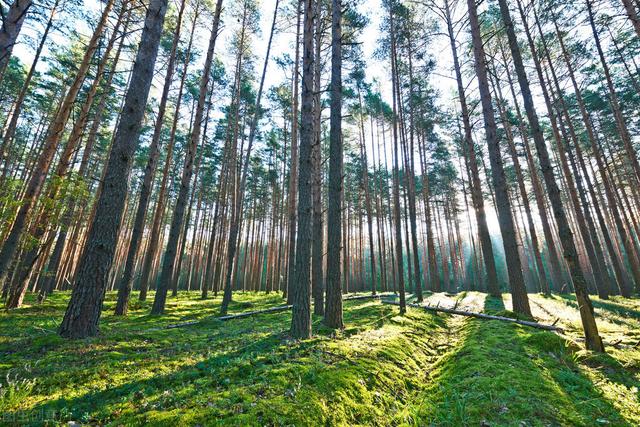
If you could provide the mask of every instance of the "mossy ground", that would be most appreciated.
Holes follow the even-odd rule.
[[[397,307],[370,300],[345,301],[345,330],[337,333],[323,327],[320,318],[314,318],[314,338],[297,342],[286,337],[291,313],[268,314],[224,322],[216,320],[220,299],[201,301],[197,295],[183,293],[169,300],[165,317],[149,317],[150,303],[135,303],[126,319],[112,315],[114,295],[108,293],[99,338],[68,342],[55,334],[69,296],[60,292],[41,305],[34,305],[30,295],[24,308],[0,314],[0,413],[4,414],[0,422],[35,425],[68,423],[128,425],[461,425],[640,425],[640,348],[636,345],[640,328],[640,300],[594,301],[605,340],[616,344],[605,357],[579,350],[575,302],[570,296],[532,297],[533,315],[547,322],[561,316],[568,337],[506,323],[437,315],[410,308],[406,316],[398,316]],[[283,304],[279,295],[237,294],[229,310],[230,314]],[[459,306],[505,313],[510,300],[487,299],[480,293],[459,294]],[[427,299],[453,306],[453,298],[437,293]],[[172,329],[165,326],[198,319],[198,325]]]

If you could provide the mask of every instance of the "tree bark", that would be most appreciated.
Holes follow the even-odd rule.
[[[488,228],[479,172],[474,143],[472,136],[472,131],[468,106],[464,89],[464,85],[457,50],[455,36],[450,13],[449,1],[445,0],[445,14],[447,23],[447,27],[452,53],[458,93],[461,109],[461,115],[464,129],[463,150],[471,174],[470,181],[472,203],[474,208],[480,241],[484,257],[484,262],[487,275],[487,289],[492,296],[499,297],[501,294],[498,281],[495,260],[491,238]]]
[[[505,26],[511,52],[532,134],[536,147],[552,208],[558,226],[560,238],[564,249],[564,255],[570,270],[574,285],[576,296],[580,309],[581,318],[585,334],[587,348],[596,351],[604,351],[604,347],[600,338],[595,320],[593,308],[588,293],[585,279],[577,258],[577,253],[572,231],[569,226],[560,195],[559,189],[553,175],[553,171],[533,101],[526,72],[524,67],[513,24],[506,0],[499,0],[501,14]]]
[[[98,334],[98,322],[102,309],[108,276],[115,252],[128,190],[128,179],[132,166],[134,154],[138,145],[138,140],[153,74],[168,0],[152,0],[148,7],[144,27],[123,109],[124,113],[118,126],[106,168],[95,216],[91,224],[86,246],[79,263],[80,267],[72,295],[59,331],[61,336],[71,338],[82,338]]]
[[[187,149],[178,197],[172,219],[159,281],[152,308],[151,314],[157,315],[164,313],[167,292],[170,286],[174,272],[179,238],[183,225],[185,212],[189,195],[197,148],[203,123],[203,119],[211,74],[211,68],[213,61],[213,55],[218,34],[222,4],[222,0],[217,0],[216,7],[214,14],[206,57],[200,80],[197,104],[194,120]]]
[[[499,220],[506,260],[510,287],[513,298],[513,307],[515,312],[531,315],[526,289],[522,272],[520,258],[517,247],[516,234],[512,214],[507,185],[500,148],[488,79],[487,66],[475,0],[467,0],[469,12],[475,65],[485,125],[485,135],[487,142],[491,167],[491,171],[495,194]]]
[[[18,36],[27,13],[33,2],[32,0],[15,0],[10,6],[6,16],[2,16],[2,26],[0,29],[0,83],[2,81]]]
[[[322,61],[321,57],[322,39],[322,1],[316,1],[315,31],[314,82],[314,145],[312,149],[313,215],[312,264],[312,289],[315,315],[324,315],[324,239],[322,193],[322,147],[321,124],[322,111],[321,84]]]
[[[395,243],[397,272],[398,288],[400,299],[400,314],[403,315],[406,311],[406,303],[404,275],[404,265],[402,245],[402,232],[400,200],[399,155],[398,145],[399,143],[397,110],[398,112],[399,87],[397,71],[396,44],[393,3],[389,7],[390,34],[391,44],[391,59],[393,110],[393,138],[394,142],[393,151],[393,207]]]
[[[134,223],[126,258],[124,271],[118,287],[117,301],[114,313],[116,315],[126,315],[132,286],[135,263],[142,238],[147,210],[157,167],[160,150],[160,141],[169,93],[173,80],[177,48],[180,38],[183,15],[187,0],[182,0],[179,8],[176,26],[169,55],[165,77],[152,139],[149,148],[149,155],[142,182],[138,204],[135,215]],[[185,58],[189,58],[189,53],[194,29],[192,28],[190,43]],[[198,16],[197,9],[192,23],[194,27]]]
[[[294,281],[289,283],[294,284],[292,299],[293,304],[291,328],[290,332],[292,337],[304,339],[312,336],[311,312],[311,295],[310,266],[312,227],[312,188],[311,177],[312,147],[314,143],[313,108],[313,31],[314,5],[313,0],[304,0],[303,51],[303,71],[301,101],[300,151],[300,167],[298,183],[298,232],[296,241]],[[341,82],[332,75],[332,81],[337,84],[333,88],[332,96],[332,115],[340,114],[340,98]],[[340,7],[339,0],[332,0],[334,25],[333,49],[336,49],[335,43],[340,44],[340,33],[335,33],[335,25],[339,30]],[[336,312],[329,306],[332,302],[328,294],[327,303],[327,316]],[[337,99],[333,99],[337,91]],[[334,21],[338,17],[338,24]],[[339,308],[341,317],[341,304]],[[332,56],[333,63],[335,52]]]

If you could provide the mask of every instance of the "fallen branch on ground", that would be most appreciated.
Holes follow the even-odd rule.
[[[283,305],[261,310],[239,313],[240,314],[228,315],[215,318],[221,321],[225,321],[235,319],[247,317],[260,314],[264,314],[285,311],[292,309],[292,305]]]
[[[536,328],[551,331],[563,332],[563,328],[553,325],[547,325],[534,322],[500,316],[491,315],[487,314],[439,307],[415,304],[406,304],[408,306],[425,310],[465,316],[489,320],[496,320],[515,323],[522,325]],[[400,306],[398,302],[381,300],[381,303],[394,305]]]
[[[216,320],[224,321],[247,317],[255,315],[272,313],[286,311],[291,309],[293,305],[283,305],[261,310],[239,313],[240,314],[229,315],[213,318]],[[363,295],[347,296],[342,299],[346,301],[353,300],[376,299],[387,296],[391,296],[388,294],[379,294],[375,295]],[[185,322],[166,326],[165,329],[171,329],[195,325],[200,323],[204,320],[195,320],[193,321]]]
[[[372,295],[374,294],[370,294],[368,295],[359,295],[347,296],[343,297],[343,301],[357,300],[370,299],[378,299],[382,297],[388,297],[394,295],[392,294],[380,294]]]

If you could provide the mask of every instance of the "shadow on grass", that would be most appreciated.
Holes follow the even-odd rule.
[[[608,316],[608,319],[613,322],[620,324],[629,322],[625,322],[624,318],[630,318],[640,322],[640,310],[633,309],[618,302],[597,300],[592,299],[592,303],[595,308],[612,313],[615,317]],[[559,297],[563,299],[566,304],[576,309],[577,309],[577,303],[574,295],[559,295]]]
[[[215,323],[219,313],[220,299],[197,299],[195,293],[180,292],[177,297],[168,297],[165,314],[161,316],[150,316],[154,294],[153,290],[145,301],[137,301],[137,295],[133,296],[127,316],[113,316],[116,300],[116,292],[107,292],[99,325],[100,336],[84,341],[93,344],[107,340],[124,342],[126,340],[145,341],[151,330],[160,329],[173,324],[195,320]],[[52,295],[42,304],[36,304],[34,295],[28,295],[26,306],[18,309],[0,313],[0,356],[32,357],[29,353],[34,353],[41,359],[46,353],[70,347],[69,341],[58,337],[57,332],[70,296],[70,292],[60,292]],[[282,304],[282,298],[277,294],[265,295],[246,294],[230,303],[229,312],[233,314]],[[4,366],[0,363],[0,373]]]
[[[555,334],[504,322],[468,319],[464,324],[459,342],[451,353],[443,358],[434,372],[434,382],[426,391],[424,399],[417,412],[417,418],[435,425],[479,425],[484,422],[494,425],[580,425],[589,426],[600,423],[622,426],[631,425],[599,391],[574,362],[564,340]],[[485,311],[489,313],[505,312],[502,299],[487,297],[485,301]]]
[[[345,320],[353,332],[339,333],[337,339],[326,339],[331,330],[317,328],[317,337],[306,341],[290,341],[285,337],[290,321],[289,312],[225,322],[206,320],[196,327],[131,334],[112,330],[97,339],[64,342],[40,355],[25,351],[20,362],[25,362],[30,354],[40,358],[32,373],[37,380],[33,393],[13,409],[35,413],[56,413],[56,422],[117,423],[125,425],[185,425],[218,423],[238,425],[325,424],[379,424],[381,420],[394,414],[401,402],[422,385],[423,375],[407,375],[407,371],[419,373],[426,370],[429,330],[443,324],[440,319],[425,313],[411,313],[404,317],[397,317],[395,308],[370,301],[353,301],[345,304]],[[405,321],[417,334],[406,334]]]

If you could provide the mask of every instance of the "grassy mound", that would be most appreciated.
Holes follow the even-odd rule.
[[[592,369],[586,362],[594,359],[616,360],[609,356],[592,354],[581,350],[572,342],[552,333],[496,321],[481,321],[469,319],[463,321],[460,340],[453,350],[439,361],[428,386],[415,410],[415,418],[427,421],[429,425],[564,426],[590,426],[603,425],[630,426],[640,424],[640,411],[638,389],[640,377],[619,364],[607,367],[610,377],[595,380]],[[485,311],[491,313],[505,313],[501,299],[486,298]],[[610,386],[615,377],[627,376],[626,385]]]

